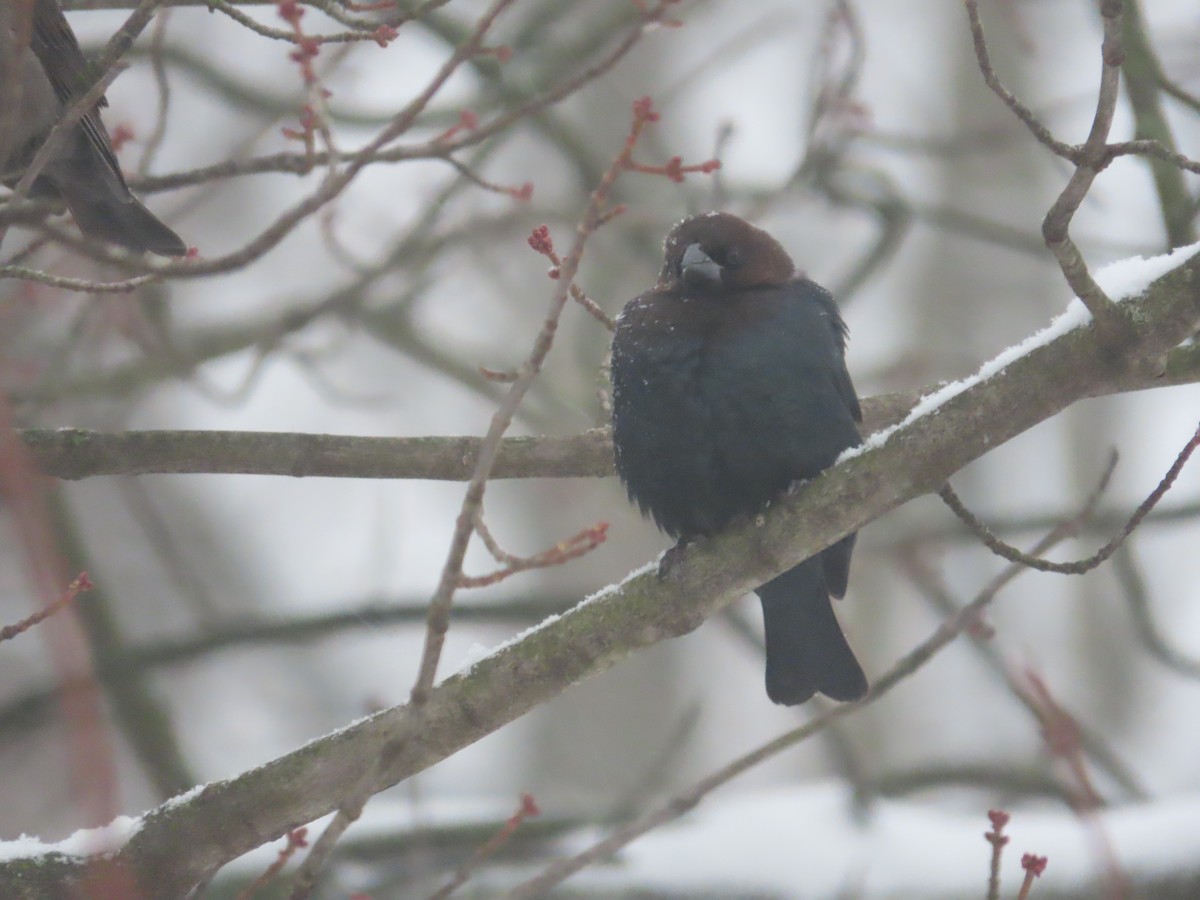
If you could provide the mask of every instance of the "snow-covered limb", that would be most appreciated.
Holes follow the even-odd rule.
[[[121,816],[112,822],[99,828],[81,829],[61,841],[47,844],[38,838],[24,835],[12,841],[0,841],[0,862],[21,859],[32,859],[48,857],[57,855],[82,860],[94,854],[109,854],[119,851],[141,827],[142,819],[125,816]]]
[[[843,462],[774,505],[762,522],[745,522],[712,539],[689,546],[665,579],[649,571],[575,609],[436,686],[423,708],[393,707],[231,780],[211,784],[185,802],[155,810],[114,860],[155,886],[155,896],[176,897],[232,859],[338,807],[343,798],[364,789],[379,791],[431,766],[592,675],[604,671],[641,648],[687,632],[755,586],[906,501],[936,489],[958,469],[1080,399],[1108,392],[1135,373],[1160,371],[1167,353],[1200,328],[1200,265],[1194,257],[1157,280],[1143,296],[1128,302],[1134,326],[1127,345],[1117,349],[1102,341],[1089,323],[1034,346],[990,377],[972,385],[893,433],[888,441]],[[86,873],[81,862],[59,860],[41,876],[48,892],[79,881]],[[0,863],[0,896],[12,896],[31,872]]]
[[[1081,301],[1074,299],[1068,305],[1066,310],[1045,327],[1014,346],[1007,348],[985,363],[973,374],[963,379],[945,384],[920,398],[903,419],[870,435],[863,445],[847,450],[841,458],[850,458],[885,442],[897,431],[923,416],[931,414],[952,398],[996,375],[1012,363],[1040,347],[1047,345],[1071,331],[1089,324],[1091,315]],[[1152,258],[1134,257],[1114,262],[1097,272],[1094,280],[1112,300],[1122,302],[1138,297],[1157,279],[1192,259],[1200,249],[1200,244],[1192,244]]]

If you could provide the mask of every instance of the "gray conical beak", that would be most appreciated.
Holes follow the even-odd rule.
[[[685,284],[695,287],[710,287],[721,284],[721,266],[714,261],[701,247],[700,243],[693,243],[686,247],[681,260],[681,277]]]

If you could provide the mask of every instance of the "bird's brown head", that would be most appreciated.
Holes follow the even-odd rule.
[[[681,222],[667,236],[664,246],[664,266],[659,279],[659,286],[665,288],[685,288],[699,292],[750,288],[784,284],[795,276],[795,266],[785,249],[766,232],[729,213],[713,212],[692,217]]]

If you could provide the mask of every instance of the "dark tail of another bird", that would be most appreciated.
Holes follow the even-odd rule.
[[[807,560],[757,589],[763,607],[766,642],[766,687],[769,698],[779,705],[799,705],[819,692],[835,700],[848,701],[860,699],[868,690],[868,682],[843,634],[833,611],[820,556]]]
[[[178,235],[156,217],[132,195],[121,176],[90,143],[82,130],[71,137],[60,155],[48,163],[35,185],[35,193],[55,193],[61,196],[79,227],[86,236],[118,244],[136,252],[149,252],[166,256],[185,256],[189,248]]]
[[[131,194],[120,196],[87,190],[74,190],[72,186],[62,192],[63,198],[80,229],[85,235],[118,244],[136,252],[149,252],[165,256],[185,256],[189,249],[179,236],[157,218]]]

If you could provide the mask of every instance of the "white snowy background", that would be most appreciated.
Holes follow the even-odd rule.
[[[1105,865],[1094,834],[1103,832],[1126,875],[1195,868],[1200,849],[1200,579],[1200,466],[1187,468],[1162,506],[1193,514],[1146,524],[1129,543],[1158,631],[1194,668],[1190,678],[1148,653],[1112,564],[1082,579],[1027,572],[997,598],[989,649],[1016,678],[1031,670],[1133,777],[1141,797],[1090,761],[1088,773],[1110,808],[1089,824],[1062,797],[1072,778],[1049,754],[1038,723],[965,637],[876,705],[743,776],[685,817],[568,884],[585,896],[982,897],[988,872],[987,809],[1012,813],[1004,870],[1006,895],[1015,895],[1022,852],[1050,857],[1034,895],[1068,896]],[[1066,310],[1072,296],[1040,239],[1040,219],[1069,175],[982,86],[961,4],[952,0],[858,0],[866,56],[858,92],[863,122],[837,178],[854,198],[891,194],[912,219],[892,259],[842,300],[851,335],[849,363],[862,396],[965,377]],[[206,428],[392,435],[482,434],[493,408],[474,367],[509,368],[525,356],[553,285],[522,237],[544,220],[564,247],[590,187],[538,131],[525,126],[480,166],[491,180],[537,186],[529,206],[468,189],[439,228],[503,220],[426,267],[399,268],[370,289],[379,309],[414,290],[406,339],[464,367],[455,377],[351,321],[327,315],[262,357],[256,348],[213,358],[192,375],[113,395],[71,397],[40,407],[29,424],[105,428]],[[111,597],[124,641],[149,646],[245,617],[303,615],[427,599],[437,580],[463,489],[462,484],[207,476],[88,479],[63,486],[93,578]],[[344,866],[329,897],[369,889],[376,898],[426,895],[475,845],[418,853],[421,832],[469,822],[498,826],[529,791],[548,820],[589,826],[555,848],[569,851],[813,714],[770,705],[762,687],[762,653],[720,617],[686,637],[653,647],[373,801],[346,846],[389,838],[410,852],[385,884],[368,861]],[[651,33],[625,63],[553,113],[599,166],[620,148],[632,100],[649,93],[664,116],[638,158],[706,160],[723,125],[732,126],[721,173],[736,213],[771,198],[759,220],[817,282],[838,287],[878,235],[879,221],[861,203],[838,205],[810,186],[782,190],[804,153],[826,2],[715,0],[681,5],[685,27]],[[381,705],[404,702],[415,676],[423,629],[417,624],[344,628],[303,644],[239,645],[153,670],[152,680],[197,782],[233,776]],[[1197,426],[1200,388],[1189,386],[1084,402],[971,465],[952,481],[971,507],[994,523],[1071,516],[1117,447],[1122,457],[1101,509],[1127,515],[1154,486]],[[168,53],[172,115],[155,171],[169,172],[288,147],[278,127],[294,123],[301,90],[286,49],[205,10],[176,9],[167,18],[165,45],[293,111],[278,120],[226,100]],[[864,529],[841,618],[868,673],[880,673],[934,629],[942,615],[909,580],[901,556],[916,549],[961,605],[1003,566],[965,534],[937,498],[923,498]],[[652,559],[668,544],[627,503],[616,479],[495,482],[486,505],[492,529],[511,551],[532,553],[601,519],[611,522],[608,542],[583,560],[459,597],[461,605],[536,600],[557,611]],[[1064,140],[1082,140],[1091,121],[1099,64],[1100,18],[1087,0],[983,3],[999,72]],[[30,636],[0,647],[0,838],[58,840],[83,827],[54,714],[28,722],[19,704],[50,685],[44,645]],[[169,285],[164,316],[177,334],[270,320],[318,301],[355,277],[329,253],[314,220],[243,272]],[[610,315],[657,277],[657,242],[676,219],[712,205],[711,180],[691,175],[684,186],[630,174],[619,192],[630,211],[601,232],[584,266],[581,284]],[[235,250],[317,182],[274,174],[148,197],[148,202],[207,257]],[[1125,157],[1102,175],[1076,219],[1074,234],[1091,266],[1169,250],[1147,164]],[[370,167],[336,205],[335,230],[356,257],[373,262],[455,174],[440,162]],[[517,432],[571,434],[599,423],[595,389],[608,335],[573,308]],[[357,46],[328,78],[333,110],[384,116],[402,106],[446,56],[443,43],[412,26],[391,47]],[[1168,75],[1200,91],[1200,1],[1144,0],[1140,5]],[[149,133],[157,100],[145,55],[112,87],[106,121]],[[442,674],[536,621],[452,627]],[[0,619],[13,622],[33,606],[9,529],[0,540]],[[541,43],[587,34],[609,3],[533,3],[549,17]],[[122,809],[133,815],[162,801],[124,741],[118,741]],[[136,342],[107,332],[71,363],[80,370],[142,353]],[[96,47],[124,20],[120,12],[72,14],[82,42]],[[1195,157],[1200,140],[1195,114],[1167,103],[1179,148]],[[451,115],[487,86],[464,72],[436,103]],[[61,339],[71,298],[46,292],[46,344]],[[525,90],[537,54],[542,43],[517,50],[503,77]],[[1121,523],[1111,521],[1058,551],[1059,559],[1086,556]],[[1015,544],[1031,545],[1047,524],[1004,531]],[[14,357],[42,346],[0,336],[0,351]],[[481,3],[450,2],[444,14],[463,22]],[[351,147],[371,133],[343,122],[338,136]],[[1123,101],[1114,136],[1130,136],[1133,122]],[[255,873],[272,858],[264,850],[238,870]],[[468,572],[491,567],[482,551],[471,551]],[[143,146],[135,140],[122,157],[133,169]],[[523,21],[519,2],[496,36]],[[759,628],[752,597],[738,613]]]

